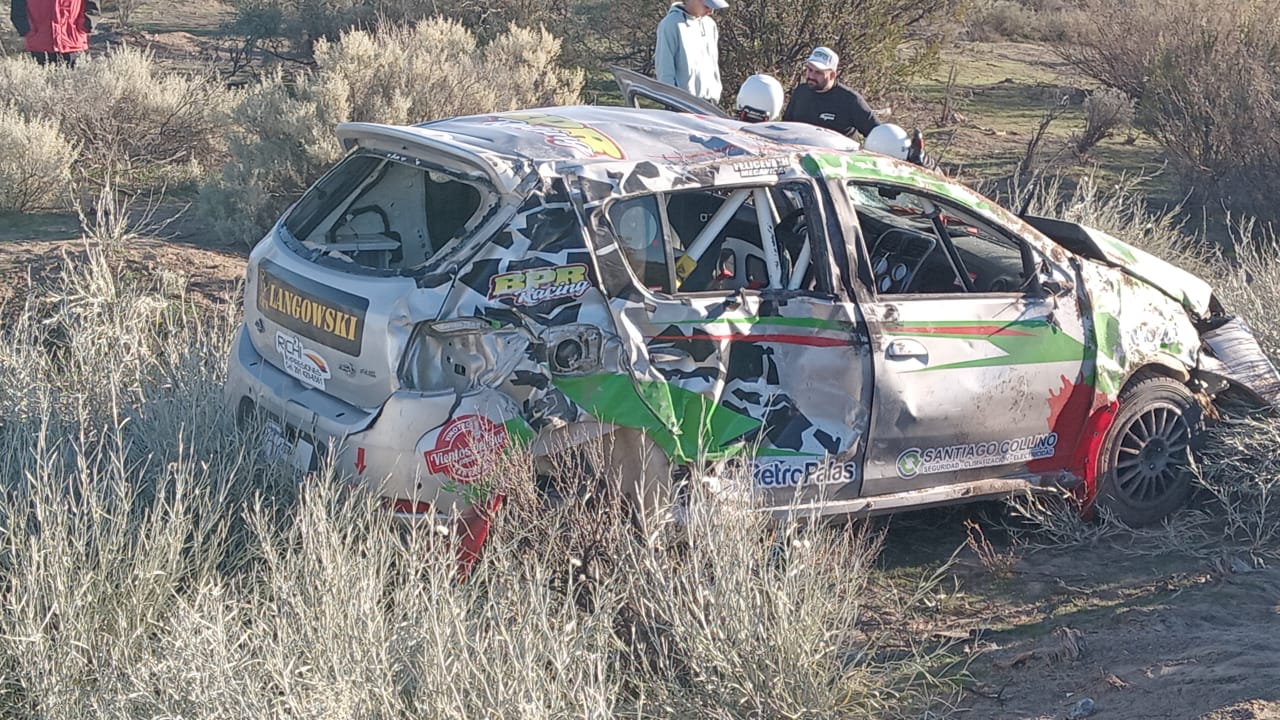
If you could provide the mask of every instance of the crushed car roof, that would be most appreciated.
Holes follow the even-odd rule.
[[[734,157],[760,157],[803,152],[818,147],[833,150],[855,150],[856,142],[822,129],[791,123],[753,124],[702,115],[623,107],[569,106],[451,118],[422,124],[414,128],[447,134],[456,141],[477,150],[531,162],[644,160],[691,163]]]

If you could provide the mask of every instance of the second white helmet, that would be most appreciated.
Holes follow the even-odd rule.
[[[736,107],[739,119],[754,122],[759,122],[776,120],[782,112],[784,95],[783,87],[778,80],[768,74],[754,74],[744,81],[737,94]]]
[[[904,160],[908,159],[911,147],[911,139],[908,133],[901,127],[893,124],[886,123],[878,125],[869,132],[862,147],[870,151]]]

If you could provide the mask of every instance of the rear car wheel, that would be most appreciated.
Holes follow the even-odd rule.
[[[1119,400],[1120,408],[1102,447],[1099,471],[1098,504],[1129,525],[1140,526],[1156,523],[1182,506],[1193,491],[1194,469],[1193,449],[1201,428],[1201,409],[1188,389],[1180,383],[1167,377],[1151,376],[1134,382],[1121,392]]]

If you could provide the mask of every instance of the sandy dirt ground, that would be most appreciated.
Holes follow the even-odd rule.
[[[1226,555],[1209,560],[1161,553],[1149,544],[1140,550],[1115,537],[1093,546],[1026,552],[1010,547],[1008,538],[987,526],[993,549],[1004,557],[993,564],[967,547],[959,554],[942,586],[948,589],[921,635],[957,640],[973,656],[969,669],[975,683],[962,697],[957,717],[1039,719],[1086,717],[1125,719],[1199,718],[1225,720],[1280,718],[1280,568],[1270,568],[1244,557]],[[884,553],[886,567],[927,567],[942,563],[953,549],[965,544],[965,518],[982,514],[964,508],[899,516],[890,530]],[[1071,715],[1087,697],[1093,709],[1089,715]]]

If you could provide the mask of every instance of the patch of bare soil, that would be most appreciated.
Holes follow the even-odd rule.
[[[995,562],[966,548],[952,568],[955,592],[939,606],[935,635],[945,638],[964,638],[974,682],[962,698],[961,717],[1024,719],[1078,718],[1247,720],[1280,717],[1280,568],[1263,567],[1242,557],[1226,556],[1211,562],[1185,556],[1137,555],[1114,546],[1021,553],[997,542]],[[942,561],[956,544],[942,529],[903,540]],[[893,531],[886,552],[891,555],[902,551],[892,545],[901,531]],[[937,550],[926,549],[932,534]]]
[[[122,271],[150,279],[167,292],[182,292],[190,300],[209,307],[220,307],[237,301],[246,262],[244,255],[223,249],[214,249],[150,238],[139,238],[127,241],[122,252]],[[0,323],[22,311],[26,297],[57,282],[67,269],[86,261],[88,247],[83,239],[0,239]]]

